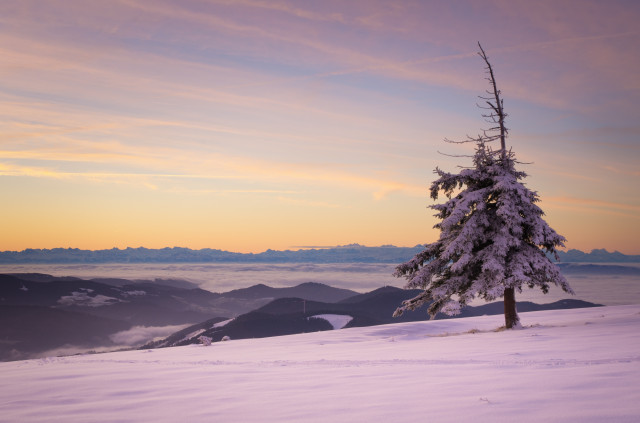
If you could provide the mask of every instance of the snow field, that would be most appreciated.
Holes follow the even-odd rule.
[[[354,318],[348,315],[326,314],[316,315],[308,318],[316,318],[323,319],[327,321],[332,325],[333,329],[341,329],[349,323]]]
[[[504,323],[501,315],[347,329],[261,339],[234,340],[205,347],[201,345],[0,363],[0,421],[19,422],[134,422],[207,421],[316,422],[474,421],[563,422],[636,422],[640,413],[640,305],[521,313],[524,330],[494,331]]]

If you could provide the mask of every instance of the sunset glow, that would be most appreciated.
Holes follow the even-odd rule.
[[[0,250],[66,247],[89,249],[175,246],[253,252],[298,246],[350,244],[411,246],[436,240],[428,188],[436,166],[454,172],[458,165],[469,165],[470,146],[447,145],[442,139],[463,139],[488,127],[475,103],[488,87],[477,46],[479,40],[492,61],[508,115],[509,143],[529,176],[525,183],[539,193],[548,224],[568,239],[567,248],[617,250],[627,254],[640,254],[640,36],[640,3],[632,1],[599,1],[481,2],[407,1],[129,0],[59,1],[11,0],[0,3],[0,193],[2,197]]]

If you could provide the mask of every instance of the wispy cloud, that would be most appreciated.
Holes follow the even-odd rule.
[[[58,179],[66,177],[65,175],[50,169],[45,168],[41,167],[37,167],[19,166],[0,162],[0,176],[28,176],[33,177],[54,178]]]
[[[544,206],[558,207],[584,211],[588,210],[589,213],[597,213],[628,217],[636,219],[640,219],[640,205],[629,204],[592,199],[587,199],[583,198],[563,196],[564,197],[544,197],[543,202]]]
[[[342,13],[321,12],[317,12],[295,6],[283,1],[268,1],[246,0],[213,0],[213,3],[234,6],[243,6],[252,8],[269,10],[286,13],[295,17],[313,21],[330,22],[336,22],[345,23],[346,19]]]
[[[610,166],[602,166],[602,170],[603,168],[609,172],[619,175],[634,177],[640,177],[640,171],[638,170],[633,170],[629,171],[618,167]]]
[[[249,160],[245,158],[225,156],[219,157],[197,158],[197,152],[183,158],[184,165],[175,166],[175,162],[172,158],[176,152],[169,150],[164,158],[155,158],[156,167],[162,167],[162,163],[190,173],[110,172],[76,171],[72,172],[59,170],[45,166],[27,166],[0,162],[0,175],[11,176],[22,176],[59,179],[64,178],[86,179],[94,182],[145,185],[153,189],[159,189],[161,180],[169,179],[178,180],[254,180],[258,178],[270,180],[311,181],[322,184],[353,187],[363,190],[370,190],[375,200],[381,200],[391,193],[400,192],[414,196],[424,196],[424,187],[410,185],[333,169],[330,166],[286,163],[275,163],[268,161]],[[296,190],[250,189],[202,189],[169,187],[162,189],[171,192],[196,193],[251,193],[294,194]],[[50,153],[20,152],[16,153],[0,151],[0,158],[51,159]],[[91,159],[91,155],[82,154],[70,155],[63,153],[57,160],[85,161]],[[130,155],[125,157],[139,157],[146,161],[142,152],[137,155]],[[207,170],[212,168],[219,167],[218,173],[211,173]],[[114,156],[108,159],[103,156],[97,156],[102,160],[113,160]]]
[[[340,208],[345,207],[342,205],[320,201],[307,200],[298,198],[294,198],[282,196],[278,196],[278,200],[284,203],[289,205],[309,207],[334,208]]]

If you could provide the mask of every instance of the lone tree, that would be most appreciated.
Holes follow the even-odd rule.
[[[428,310],[432,319],[439,311],[454,316],[460,309],[476,297],[491,301],[503,296],[506,329],[520,326],[516,308],[515,291],[522,292],[523,286],[538,287],[546,294],[551,283],[572,294],[573,290],[545,253],[552,253],[557,258],[556,248],[564,245],[565,238],[554,231],[541,217],[545,214],[536,204],[539,200],[537,193],[528,189],[521,181],[528,175],[516,169],[515,154],[505,146],[508,130],[505,125],[506,116],[492,67],[479,42],[479,56],[484,60],[491,88],[487,95],[478,97],[485,103],[478,106],[485,111],[482,116],[493,126],[476,137],[460,142],[475,142],[472,168],[464,168],[456,175],[436,168],[435,172],[439,177],[430,186],[430,195],[435,201],[442,191],[447,198],[447,202],[429,206],[438,212],[434,215],[441,221],[434,226],[441,231],[439,239],[407,262],[397,266],[394,276],[407,278],[406,288],[419,288],[425,290],[414,298],[404,301],[393,316],[400,316],[405,310],[413,310],[429,302]],[[500,149],[491,149],[490,143],[500,140]]]

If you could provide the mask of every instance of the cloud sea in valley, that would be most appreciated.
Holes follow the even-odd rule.
[[[43,273],[58,276],[72,276],[82,278],[115,278],[152,280],[157,279],[183,279],[194,283],[207,290],[214,292],[224,292],[263,283],[273,287],[286,287],[308,282],[317,282],[341,288],[351,289],[360,292],[366,292],[387,285],[399,287],[404,286],[404,279],[393,278],[394,264],[374,263],[319,264],[315,263],[292,263],[282,264],[260,263],[255,264],[237,263],[140,263],[130,264],[115,263],[111,264],[50,264],[0,265],[0,273]],[[595,274],[588,271],[566,274],[567,279],[576,292],[575,298],[605,305],[616,305],[640,303],[640,271],[635,274],[620,275],[613,272],[609,274],[605,270]],[[531,301],[539,303],[548,303],[570,296],[554,286],[547,295],[537,290],[525,290],[517,296],[517,301]],[[624,267],[639,269],[640,264],[625,262]],[[597,265],[605,269],[608,264]],[[481,304],[483,300],[477,300],[476,304]]]

